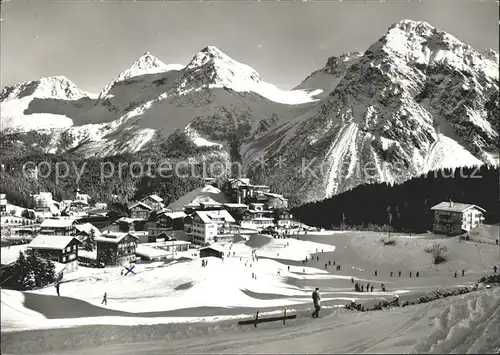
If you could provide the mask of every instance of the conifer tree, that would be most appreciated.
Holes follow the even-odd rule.
[[[95,233],[94,229],[91,229],[90,234],[84,241],[84,250],[88,251],[92,251],[94,250],[96,245],[95,238]]]

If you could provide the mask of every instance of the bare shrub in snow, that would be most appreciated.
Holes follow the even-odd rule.
[[[446,246],[443,245],[438,243],[434,243],[431,247],[427,247],[423,250],[428,253],[432,255],[432,259],[434,264],[438,264],[443,262],[446,261],[446,256],[444,255],[447,250]]]
[[[392,246],[396,245],[396,241],[395,238],[393,238],[386,236],[384,236],[380,238],[379,241],[380,242],[385,245],[392,245]]]

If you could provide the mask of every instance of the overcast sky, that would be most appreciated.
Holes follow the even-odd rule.
[[[351,0],[340,2],[221,2],[50,2],[19,2],[14,0],[1,4],[1,87],[46,76],[65,75],[83,90],[98,92],[147,50],[167,64],[176,63],[186,64],[202,47],[214,45],[236,60],[249,65],[258,71],[265,80],[283,88],[290,88],[298,84],[313,71],[324,66],[328,57],[351,51],[363,51],[385,33],[391,24],[403,19],[423,20],[450,33],[481,51],[486,48],[498,49],[498,4],[492,1],[482,2],[432,2],[428,1],[388,2],[355,2]]]

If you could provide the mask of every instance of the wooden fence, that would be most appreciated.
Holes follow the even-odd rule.
[[[285,324],[287,320],[294,319],[298,316],[296,315],[286,315],[286,310],[285,308],[283,316],[275,317],[263,318],[259,318],[259,311],[256,312],[256,314],[255,319],[249,320],[240,321],[239,320],[238,325],[249,325],[253,324],[256,328],[258,323],[264,323],[278,321],[283,321],[283,324]]]

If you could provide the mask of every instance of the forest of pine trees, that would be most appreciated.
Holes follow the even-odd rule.
[[[499,172],[498,168],[484,166],[480,168],[466,168],[448,169],[432,172],[398,185],[391,185],[384,183],[359,186],[349,191],[318,202],[310,203],[292,209],[295,218],[309,225],[329,229],[333,227],[339,229],[341,225],[367,229],[371,225],[381,227],[390,225],[393,231],[422,233],[432,229],[433,214],[429,209],[440,202],[450,200],[457,202],[475,204],[487,210],[485,223],[491,224],[500,223],[499,179]]]
[[[159,164],[159,159],[152,160],[151,156],[129,155],[124,155],[98,159],[84,159],[73,156],[67,157],[60,157],[52,155],[38,155],[4,160],[5,169],[0,172],[0,191],[6,194],[7,199],[10,203],[27,208],[33,208],[30,195],[43,191],[52,192],[54,200],[72,199],[77,186],[95,201],[110,202],[111,195],[115,194],[121,198],[120,203],[124,204],[150,194],[156,194],[164,198],[166,204],[173,202],[190,191],[203,185],[202,175],[203,169],[202,165],[187,166],[177,172],[186,176],[176,176],[175,171],[159,173],[156,169]],[[23,172],[23,164],[30,162],[37,164],[42,161],[50,165],[50,170],[40,172],[41,177],[37,179],[27,176]],[[79,181],[77,181],[77,174],[71,173],[66,177],[61,177],[57,182],[55,174],[57,162],[67,162],[71,167],[83,172]],[[115,174],[101,181],[101,173],[102,165],[106,168],[111,166],[115,167]],[[139,167],[144,167],[144,173],[135,169],[131,172],[128,167],[135,165]],[[118,168],[121,163],[125,167],[120,175]],[[179,160],[169,160],[172,167]],[[157,162],[151,164],[151,170],[147,170],[148,162]],[[44,177],[49,171],[50,175]],[[148,176],[149,172],[153,177]]]

